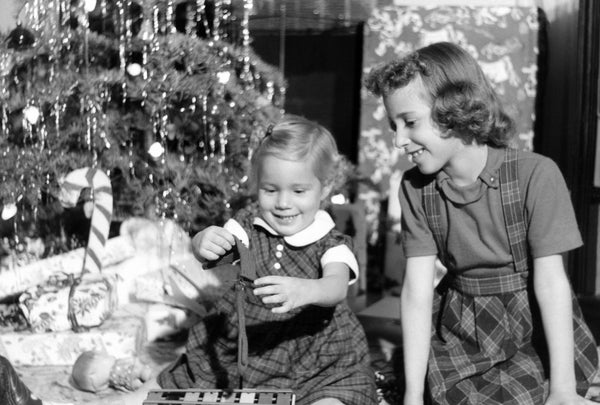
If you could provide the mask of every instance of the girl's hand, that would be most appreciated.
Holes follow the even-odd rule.
[[[192,251],[195,257],[200,261],[209,260],[217,260],[233,247],[235,244],[235,240],[232,234],[222,227],[214,226],[209,226],[195,235],[192,241]]]
[[[574,392],[562,392],[556,393],[550,392],[550,394],[546,400],[544,405],[594,405],[598,403],[579,396]]]
[[[279,305],[272,309],[272,313],[284,313],[307,304],[306,299],[306,294],[310,287],[311,280],[292,277],[276,276],[266,276],[255,280],[254,284],[258,287],[254,289],[254,294],[262,297],[263,304],[272,304]]]

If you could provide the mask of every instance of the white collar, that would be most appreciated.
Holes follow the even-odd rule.
[[[301,231],[293,235],[284,237],[285,242],[292,246],[299,247],[303,247],[315,242],[323,237],[335,227],[335,223],[329,214],[323,210],[319,210],[316,214],[313,222],[307,227]],[[261,227],[273,235],[277,236],[280,235],[260,217],[254,217],[253,224]]]

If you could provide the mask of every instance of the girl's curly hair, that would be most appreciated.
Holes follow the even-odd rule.
[[[294,114],[287,114],[277,123],[268,129],[267,133],[254,153],[251,160],[250,182],[252,189],[256,189],[256,183],[259,176],[260,166],[265,156],[275,156],[282,159],[294,161],[307,160],[311,165],[316,176],[323,185],[331,187],[332,192],[342,189],[352,170],[352,165],[344,156],[339,153],[336,142],[330,131],[316,122]]]
[[[476,143],[499,147],[508,145],[515,132],[515,121],[506,113],[494,90],[476,60],[467,52],[456,44],[445,42],[439,42],[420,49],[409,54],[403,58],[380,65],[371,70],[364,80],[365,87],[376,96],[386,97],[394,91],[407,85],[419,76],[422,80],[431,104],[433,121],[443,130],[450,130],[451,135],[462,139],[465,144]]]

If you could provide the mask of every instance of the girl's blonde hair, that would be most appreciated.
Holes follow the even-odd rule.
[[[257,182],[261,163],[266,156],[273,156],[283,160],[296,161],[308,161],[315,175],[323,186],[331,186],[332,190],[342,185],[345,180],[343,157],[339,154],[336,142],[331,133],[321,125],[298,115],[286,114],[280,122],[268,129],[265,136],[255,151],[251,161],[250,182],[252,190],[256,191]]]

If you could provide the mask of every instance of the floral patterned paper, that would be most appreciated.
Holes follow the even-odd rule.
[[[122,314],[116,314],[99,327],[91,329],[85,332],[77,333],[69,331],[46,333],[33,333],[28,331],[18,332],[3,332],[0,336],[0,354],[9,359],[14,366],[72,366],[81,353],[91,350],[106,351],[116,358],[125,358],[134,357],[139,351],[142,345],[146,341],[145,328],[142,318],[134,316],[122,316]]]
[[[404,55],[416,49],[434,42],[447,41],[459,44],[476,58],[506,106],[507,110],[516,120],[518,137],[515,141],[520,149],[531,150],[533,146],[537,77],[538,33],[539,29],[537,9],[520,7],[412,6],[400,6],[391,0],[387,2],[381,1],[372,11],[366,23],[363,58],[363,72],[367,73],[375,65]],[[367,206],[367,221],[370,225],[370,242],[377,241],[381,202],[391,197],[395,200],[396,186],[404,171],[411,167],[410,163],[400,156],[393,146],[382,101],[362,90],[361,132],[359,142],[359,165],[362,172],[368,175],[376,187],[361,191],[360,196]],[[400,208],[390,199],[391,210],[387,212],[388,228],[399,230]]]
[[[57,277],[52,277],[45,283],[29,289],[22,293],[19,297],[19,306],[28,322],[32,332],[39,333],[65,331],[75,327],[87,328],[100,326],[110,316],[117,306],[116,278],[99,274],[87,274],[73,286],[74,282],[73,276]]]

